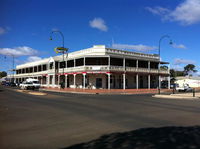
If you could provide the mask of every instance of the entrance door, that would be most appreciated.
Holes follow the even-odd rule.
[[[140,88],[144,88],[143,81],[143,76],[140,76]]]
[[[96,78],[96,88],[102,88],[102,78]]]

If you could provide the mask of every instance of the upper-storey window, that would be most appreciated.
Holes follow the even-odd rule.
[[[53,69],[53,63],[52,61],[49,65],[49,69]]]
[[[66,67],[66,63],[67,62],[63,61],[59,63],[60,67],[61,68],[65,68]]]
[[[75,61],[75,65],[78,66],[83,66],[84,64],[84,58],[79,58],[81,59],[76,59]]]
[[[40,64],[38,67],[38,71],[39,73],[42,69],[41,70],[42,66]]]
[[[123,59],[121,58],[112,58],[111,56],[110,61],[110,65],[115,66],[123,66]]]
[[[138,67],[143,68],[148,68],[148,61],[144,61],[140,60],[138,62]]]
[[[158,62],[150,62],[150,68],[157,69],[158,69]]]
[[[85,57],[85,65],[108,65],[108,57],[101,57],[91,58],[87,57],[86,59]]]
[[[34,72],[35,72],[39,71],[37,70],[37,66],[34,66]]]
[[[125,61],[125,65],[128,67],[136,67],[136,60],[130,59],[126,59]]]
[[[30,73],[34,72],[33,71],[33,67],[30,68]]]
[[[74,67],[74,60],[70,60],[68,61],[67,62],[67,67]]]
[[[45,63],[43,66],[42,64],[42,69],[43,71],[47,70],[47,65]]]

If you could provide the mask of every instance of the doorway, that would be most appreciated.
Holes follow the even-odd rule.
[[[102,78],[96,78],[96,88],[102,88]]]

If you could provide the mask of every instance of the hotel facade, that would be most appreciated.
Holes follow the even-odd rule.
[[[38,61],[22,64],[16,66],[16,73],[14,76],[15,82],[19,83],[24,81],[28,78],[37,78],[40,82],[42,87],[59,88],[61,83],[64,83],[64,88],[72,88],[95,89],[137,89],[144,88],[149,89],[161,87],[161,80],[165,80],[167,82],[167,86],[170,87],[170,78],[169,67],[158,67],[164,65],[169,65],[169,62],[161,62],[159,56],[155,54],[149,54],[139,53],[115,49],[107,48],[103,45],[96,45],[92,47],[87,49],[85,49],[69,53],[64,55],[64,62],[63,59],[63,55],[47,58]]]

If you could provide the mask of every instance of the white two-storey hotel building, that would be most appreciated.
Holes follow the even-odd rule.
[[[55,88],[60,87],[60,82],[64,83],[65,88],[102,89],[136,89],[145,88],[149,89],[154,88],[158,88],[161,83],[159,78],[167,78],[168,82],[168,87],[170,86],[170,82],[169,69],[161,69],[158,67],[162,64],[170,64],[166,62],[161,62],[159,56],[155,54],[146,54],[127,51],[107,48],[103,45],[96,45],[92,47],[87,49],[85,49],[69,53],[64,55],[64,62],[63,59],[63,55],[47,58],[38,61],[22,64],[16,66],[16,73],[14,76],[15,81],[19,83],[23,81],[27,78],[37,78],[40,82],[42,87],[48,87]]]

